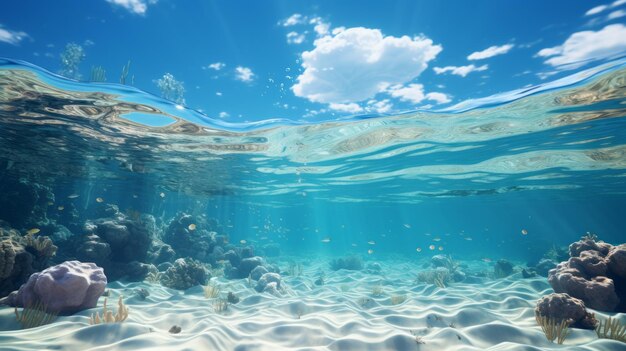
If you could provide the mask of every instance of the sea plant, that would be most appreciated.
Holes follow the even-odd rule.
[[[17,307],[15,307],[15,313],[17,321],[18,321],[23,329],[27,329],[41,326],[53,322],[57,317],[57,313],[50,313],[46,312],[46,306],[42,302],[38,301],[23,308],[21,314],[18,311]]]
[[[293,277],[297,277],[301,276],[303,272],[303,268],[301,263],[298,263],[292,262],[289,264],[288,271],[289,275]]]
[[[92,325],[108,323],[120,323],[124,321],[128,318],[129,313],[129,309],[125,305],[123,301],[123,297],[121,295],[118,300],[118,308],[117,312],[113,315],[113,311],[107,309],[107,298],[104,299],[102,314],[102,316],[97,312],[91,315],[89,322]]]
[[[90,79],[91,82],[105,82],[106,80],[106,73],[105,69],[101,66],[92,66],[91,70]]]
[[[384,295],[384,290],[382,285],[380,284],[378,284],[372,287],[371,295],[375,297],[379,297],[383,295]]]
[[[224,299],[218,299],[213,302],[213,308],[216,313],[223,313],[227,311],[228,307],[228,301]]]
[[[540,326],[546,337],[552,343],[556,339],[558,344],[562,344],[569,334],[569,321],[564,319],[559,322],[555,319],[545,316],[538,314],[535,315],[537,324]]]
[[[610,339],[620,341],[626,343],[626,324],[621,323],[619,320],[610,317],[604,321],[604,322],[600,320],[596,328],[596,332],[599,338]]]
[[[221,290],[217,285],[213,284],[209,284],[205,286],[203,286],[204,294],[205,298],[209,299],[210,298],[217,298],[219,295]]]

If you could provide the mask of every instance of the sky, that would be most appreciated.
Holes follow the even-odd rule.
[[[77,68],[82,80],[90,80],[92,67],[103,67],[108,82],[118,82],[123,66],[131,62],[127,84],[160,96],[159,82],[184,87],[184,104],[209,116],[236,123],[277,118],[314,121],[335,119],[353,115],[393,114],[416,110],[439,110],[461,102],[545,83],[626,55],[626,0],[602,1],[532,1],[527,0],[491,1],[343,1],[133,0],[19,0],[0,4],[0,57],[23,60],[57,73],[63,72],[62,55],[69,43],[78,44],[86,55]]]

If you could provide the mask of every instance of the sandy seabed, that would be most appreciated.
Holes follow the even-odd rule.
[[[550,343],[536,324],[533,311],[536,300],[552,291],[546,279],[541,277],[523,279],[519,273],[503,279],[474,279],[469,283],[455,283],[443,289],[433,285],[415,282],[416,273],[423,269],[423,263],[389,259],[379,261],[382,271],[329,271],[327,261],[301,259],[304,270],[300,277],[283,277],[283,291],[281,297],[256,292],[246,280],[212,279],[212,283],[220,286],[222,298],[231,290],[242,299],[239,303],[229,305],[224,313],[214,311],[213,300],[204,298],[203,289],[198,286],[183,292],[148,283],[109,283],[109,306],[116,310],[118,296],[122,294],[131,312],[126,322],[91,326],[88,317],[92,312],[101,311],[103,297],[99,303],[98,308],[59,318],[53,323],[36,328],[21,330],[12,308],[0,308],[0,350],[81,350],[256,350],[523,350],[626,350],[626,343],[597,338],[594,331],[573,329],[563,345]],[[468,271],[488,270],[489,266],[481,261],[467,261]],[[320,286],[314,283],[322,270],[326,272],[324,285]],[[148,290],[150,294],[144,301],[135,293],[141,288]],[[183,329],[178,335],[168,331],[175,324]],[[626,323],[626,314],[612,315]],[[283,268],[287,267],[287,259],[276,261]],[[402,302],[395,301],[399,295],[407,298]],[[604,313],[595,313],[601,319],[609,316]]]

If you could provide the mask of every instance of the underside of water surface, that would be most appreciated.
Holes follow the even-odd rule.
[[[626,255],[624,221],[626,198],[626,69],[621,59],[542,85],[463,103],[437,111],[416,111],[395,115],[371,115],[312,123],[278,119],[244,124],[228,123],[125,85],[69,81],[25,62],[1,59],[0,74],[0,294],[10,307],[0,309],[0,339],[3,350],[59,349],[68,350],[265,350],[269,349],[362,350],[620,350],[626,349],[623,338],[592,330],[600,323],[626,321]],[[550,328],[566,335],[563,347],[549,337]],[[549,312],[536,303],[541,297],[555,299]],[[69,274],[77,280],[71,288],[61,287]],[[567,304],[550,293],[569,293]],[[106,297],[111,316],[101,310]]]

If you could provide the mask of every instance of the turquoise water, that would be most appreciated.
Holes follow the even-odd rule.
[[[209,118],[200,113],[122,84],[82,83],[65,79],[22,61],[0,60],[0,188],[4,194],[0,217],[24,232],[44,219],[15,213],[28,195],[6,196],[20,179],[49,188],[54,195],[39,215],[68,227],[98,216],[107,204],[116,204],[122,212],[150,214],[162,225],[180,212],[213,219],[234,244],[244,240],[253,245],[279,244],[282,254],[308,253],[334,255],[354,254],[378,259],[399,254],[407,260],[442,253],[465,259],[507,258],[531,262],[541,257],[549,247],[566,245],[589,231],[610,243],[623,241],[623,210],[626,200],[625,62],[616,61],[540,86],[468,102],[436,112],[413,111],[398,115],[370,115],[323,122],[276,120],[237,124]]]

